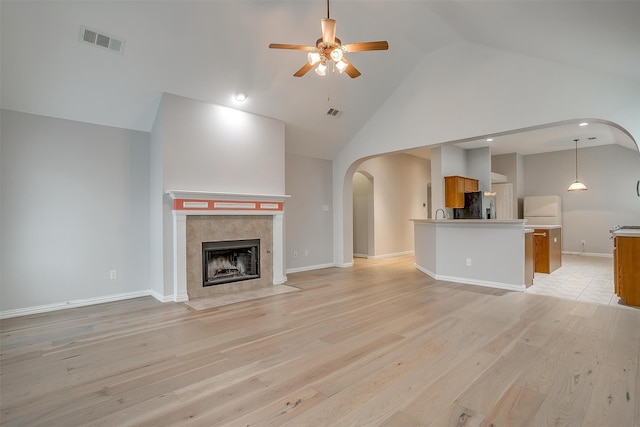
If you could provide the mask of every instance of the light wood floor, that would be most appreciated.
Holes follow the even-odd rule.
[[[287,284],[303,290],[200,311],[183,304],[161,304],[150,297],[1,321],[0,398],[3,425],[55,426],[122,425],[341,426],[371,425],[392,426],[637,426],[640,422],[639,382],[640,310],[434,281],[413,268],[412,256],[376,261],[356,260],[355,268],[322,270],[291,274]]]

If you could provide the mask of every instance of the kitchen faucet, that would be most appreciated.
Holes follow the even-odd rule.
[[[445,210],[441,208],[440,208],[436,210],[435,214],[435,218],[437,221],[438,217],[438,212],[441,211],[442,211],[443,215],[443,219],[446,219],[447,217]]]

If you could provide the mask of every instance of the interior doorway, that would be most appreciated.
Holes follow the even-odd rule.
[[[374,222],[374,177],[365,172],[357,171],[353,177],[353,257],[363,258],[367,258],[375,255]]]

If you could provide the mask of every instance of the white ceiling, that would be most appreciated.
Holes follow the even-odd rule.
[[[368,1],[332,0],[331,17],[337,20],[337,35],[345,43],[388,39],[389,51],[351,53],[348,57],[363,75],[353,80],[342,74],[321,78],[311,72],[299,79],[291,75],[305,63],[306,52],[268,49],[268,43],[313,44],[320,35],[320,18],[327,16],[325,0],[269,1],[265,0],[203,1],[20,1],[2,0],[0,6],[1,80],[1,106],[8,109],[149,132],[163,91],[279,119],[286,123],[287,152],[330,159],[346,144],[426,55],[462,40],[586,69],[640,83],[640,1],[599,0],[531,1],[526,0],[474,1]],[[633,149],[633,142],[625,133],[604,124],[594,124],[575,132],[575,122],[556,127],[496,137],[492,152],[512,150],[524,153],[573,148],[572,139],[596,136],[598,143],[619,143]],[[80,29],[83,25],[126,41],[123,55],[79,42]],[[231,96],[237,91],[247,92],[249,99],[240,105]],[[329,107],[343,112],[337,119],[326,115]],[[465,147],[478,146],[479,142],[465,141]]]

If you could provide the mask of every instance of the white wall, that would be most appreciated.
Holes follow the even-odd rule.
[[[149,133],[144,133],[5,110],[1,110],[0,122],[2,203],[1,210],[2,247],[0,305],[1,311],[52,307],[82,300],[97,300],[139,293],[149,289]],[[110,280],[110,270],[117,270],[117,279]]]
[[[526,196],[547,195],[561,195],[563,210],[563,251],[581,252],[580,241],[585,240],[585,253],[612,255],[612,245],[608,230],[615,225],[640,225],[640,199],[636,193],[636,184],[640,177],[640,153],[617,145],[608,145],[578,149],[579,179],[589,188],[585,192],[568,192],[567,188],[575,179],[575,151],[571,150],[524,156],[524,179]]]
[[[152,164],[151,169],[154,173],[151,213],[152,223],[159,227],[158,217],[162,215],[163,233],[163,248],[158,248],[159,241],[153,243],[151,265],[158,269],[163,266],[163,295],[173,295],[172,226],[172,218],[169,199],[166,195],[161,200],[157,193],[162,187],[162,192],[178,190],[277,195],[285,195],[285,184],[284,123],[277,120],[170,94],[164,93],[152,132],[153,158],[155,162],[161,161],[162,165]],[[153,277],[160,277],[159,271],[154,271]]]
[[[163,156],[163,174],[164,190],[192,190],[220,192],[283,195],[285,190],[284,123],[277,120],[244,112],[230,108],[194,100],[169,94],[163,94],[162,101],[163,126],[162,130]]]
[[[374,224],[374,254],[368,254],[377,257],[381,257],[413,251],[413,225],[410,219],[415,218],[427,218],[428,214],[426,206],[427,200],[427,187],[430,182],[430,161],[405,154],[390,154],[366,160],[358,167],[359,171],[365,172],[373,178]]]
[[[287,272],[299,271],[332,265],[332,255],[333,243],[331,230],[333,217],[332,212],[332,161],[317,159],[286,153],[286,194],[291,195],[285,202],[285,218],[284,222],[285,232],[286,252],[285,263]],[[294,250],[299,256],[294,257]]]
[[[489,146],[483,148],[471,149],[466,151],[467,172],[467,176],[479,180],[479,191],[491,191],[491,155]]]
[[[578,118],[596,118],[616,123],[626,129],[636,140],[640,139],[640,83],[585,71],[580,69],[465,42],[461,42],[427,55],[352,140],[347,143],[334,160],[334,195],[336,215],[334,221],[335,260],[337,264],[348,265],[351,257],[351,200],[345,197],[345,191],[350,195],[350,182],[355,162],[370,156],[406,149],[490,135]]]

